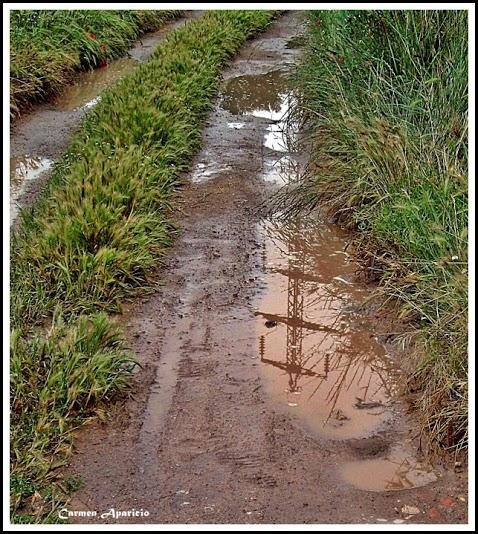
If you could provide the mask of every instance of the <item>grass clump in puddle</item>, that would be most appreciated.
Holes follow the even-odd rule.
[[[64,10],[12,10],[10,16],[10,77],[11,111],[15,116],[21,113],[31,102],[41,100],[51,94],[59,91],[66,83],[70,82],[74,71],[85,68],[93,68],[102,62],[124,54],[133,42],[141,33],[158,29],[167,21],[177,16],[182,12],[176,10],[150,11]]]
[[[410,393],[436,443],[449,450],[463,449],[467,442],[467,170],[468,165],[467,128],[468,63],[467,58],[467,13],[462,11],[328,11],[311,13],[306,58],[299,70],[299,83],[302,93],[299,111],[316,134],[311,170],[298,185],[290,189],[282,200],[290,213],[312,209],[319,204],[328,208],[337,220],[356,230],[358,250],[369,262],[370,272],[377,275],[383,292],[400,304],[401,317],[410,322],[416,342],[409,383]]]
[[[71,448],[69,432],[97,410],[97,405],[123,391],[132,367],[106,318],[97,314],[102,311],[118,311],[121,301],[148,287],[148,273],[157,266],[173,238],[174,230],[167,217],[172,207],[172,196],[200,143],[202,122],[210,108],[222,68],[250,35],[267,27],[275,13],[263,11],[210,11],[201,18],[170,34],[147,62],[103,94],[100,102],[87,116],[64,158],[60,161],[41,199],[33,209],[22,213],[21,225],[13,232],[11,251],[12,392],[12,502],[15,522],[45,520],[60,497],[47,482],[56,480],[53,468],[61,463]],[[44,325],[55,312],[58,318],[46,332]]]

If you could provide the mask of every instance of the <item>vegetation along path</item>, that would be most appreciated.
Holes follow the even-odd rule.
[[[382,343],[383,319],[360,310],[370,291],[355,275],[357,267],[347,253],[347,235],[332,224],[304,219],[280,223],[265,219],[261,207],[283,182],[294,177],[302,158],[293,148],[294,124],[283,119],[294,98],[286,75],[302,51],[297,47],[305,30],[303,16],[294,12],[281,16],[268,31],[248,43],[224,73],[220,91],[202,138],[203,144],[181,192],[180,236],[168,257],[163,284],[151,295],[124,308],[120,320],[127,332],[128,343],[142,366],[133,379],[132,396],[117,404],[108,423],[92,423],[79,432],[68,473],[80,477],[83,485],[70,502],[70,510],[148,510],[140,522],[204,523],[414,523],[465,522],[467,489],[459,474],[431,464],[419,454],[416,424],[395,394],[400,372],[395,366],[391,347]],[[115,520],[98,517],[76,521],[106,522]]]
[[[321,33],[327,19],[310,21],[300,12],[211,11],[178,19],[149,43],[160,45],[150,54],[147,40],[130,52],[148,60],[131,68],[131,59],[118,59],[109,70],[87,73],[53,102],[43,104],[13,124],[12,168],[29,168],[28,158],[38,158],[29,189],[20,187],[25,208],[12,228],[11,265],[11,386],[12,512],[14,522],[61,521],[111,523],[462,523],[467,521],[466,475],[458,461],[454,469],[427,454],[425,432],[403,397],[405,355],[395,342],[397,334],[408,334],[392,305],[382,306],[374,298],[376,287],[363,274],[349,231],[332,223],[317,199],[322,188],[310,176],[345,176],[348,152],[356,149],[355,164],[370,153],[386,157],[359,127],[365,149],[349,134],[347,150],[337,151],[333,140],[358,124],[341,113],[341,99],[349,78],[338,76],[348,64],[321,45],[324,57],[316,61],[300,96],[296,83],[306,46],[315,53],[312,37]],[[354,194],[354,187],[366,187],[377,168],[387,172],[398,162],[393,153],[389,161],[350,171],[339,198],[327,187],[325,200],[346,213],[363,197],[363,210],[371,216],[369,195]],[[463,418],[446,433],[458,449],[466,447]],[[305,100],[315,118],[304,124],[296,111]],[[316,138],[309,134],[326,115],[332,122]],[[452,393],[463,383],[461,361]],[[327,59],[337,61],[337,76],[328,68]],[[456,202],[456,213],[462,217],[462,198]],[[127,514],[113,518],[111,509]],[[348,18],[337,15],[348,30]],[[316,208],[306,214],[301,205]]]

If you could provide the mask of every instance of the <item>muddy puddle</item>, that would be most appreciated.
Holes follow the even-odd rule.
[[[335,226],[308,219],[288,224],[267,222],[260,227],[265,240],[262,257],[263,267],[267,289],[256,313],[259,331],[259,353],[269,395],[300,419],[311,429],[327,437],[341,439],[363,437],[373,434],[393,413],[392,401],[397,373],[384,349],[374,338],[367,324],[357,310],[367,296],[366,291],[353,281],[355,268],[346,251],[346,239]]]
[[[341,473],[345,480],[360,489],[370,491],[399,491],[424,486],[437,480],[438,476],[432,466],[417,459],[410,447],[405,444],[398,444],[384,457],[375,459],[347,462],[341,466]]]
[[[296,128],[291,128],[289,113],[296,100],[291,86],[290,73],[287,69],[278,69],[262,74],[251,74],[232,78],[225,84],[221,97],[221,106],[232,114],[237,115],[248,115],[261,119],[263,128],[262,147],[262,178],[271,183],[283,185],[291,179],[292,170],[294,166],[294,158],[290,155],[293,151],[292,147]]]
[[[75,84],[71,86],[55,99],[54,104],[57,109],[62,110],[75,110],[83,107],[89,109],[98,103],[102,92],[125,75],[133,71],[140,63],[140,61],[131,57],[124,57],[113,61],[106,66],[85,72],[81,74]]]
[[[356,277],[357,266],[347,252],[348,235],[336,226],[313,218],[304,218],[284,223],[268,219],[259,225],[258,232],[262,237],[262,296],[255,312],[258,332],[257,346],[265,388],[270,399],[309,432],[330,440],[353,440],[369,438],[389,432],[403,407],[397,399],[399,372],[383,345],[378,342],[372,322],[362,310],[370,292]],[[299,146],[300,132],[291,112],[296,100],[287,69],[275,69],[267,72],[244,74],[226,79],[221,90],[219,105],[228,114],[227,127],[234,131],[237,143],[242,133],[254,128],[261,152],[261,167],[257,175],[275,188],[299,179],[304,163]],[[374,491],[409,489],[437,480],[433,469],[416,459],[413,447],[398,446],[392,443],[375,458],[355,460],[339,464],[337,468],[342,479],[360,489]],[[221,154],[208,152],[204,161],[197,164],[195,177],[201,181],[235,169]]]
[[[309,218],[285,224],[266,221],[259,228],[264,240],[262,263],[266,290],[257,312],[259,333],[258,348],[269,395],[312,430],[330,438],[345,439],[373,435],[393,414],[393,396],[397,372],[385,350],[374,338],[369,327],[357,310],[367,297],[367,292],[353,281],[356,268],[346,251],[347,245],[346,235],[335,226]],[[295,100],[287,70],[277,69],[265,73],[241,75],[225,80],[220,97],[220,106],[235,118],[228,127],[238,129],[247,128],[247,119],[252,116],[259,134],[262,156],[261,178],[280,185],[296,179],[301,167],[295,144],[298,135],[297,126],[290,119],[290,110]]]
[[[17,203],[16,202],[20,197],[26,188],[29,182],[37,179],[41,174],[50,170],[53,164],[52,160],[48,158],[25,155],[10,158],[10,217],[15,219],[18,213]]]
[[[283,107],[284,97],[289,94],[288,72],[282,69],[277,69],[272,71],[261,74],[251,74],[232,77],[225,82],[221,91],[220,100],[221,107],[234,115],[245,115],[249,114],[253,116],[265,118],[271,120],[280,120],[284,114]]]
[[[305,218],[287,223],[268,221],[261,224],[259,230],[263,236],[262,267],[265,290],[257,308],[258,349],[265,388],[271,400],[310,433],[332,440],[351,440],[364,446],[355,448],[359,456],[372,457],[341,462],[337,466],[338,472],[344,481],[362,490],[373,491],[404,490],[422,486],[437,480],[437,474],[429,464],[419,461],[411,442],[389,441],[394,422],[401,414],[401,404],[397,397],[400,372],[374,334],[374,326],[362,311],[369,292],[356,278],[357,267],[347,252],[347,234],[334,225],[315,219]],[[380,435],[389,436],[383,443]]]
[[[290,85],[290,73],[286,68],[227,77],[220,90],[217,112],[222,118],[218,125],[211,127],[211,135],[217,139],[217,143],[202,150],[194,166],[192,181],[198,183],[203,182],[229,172],[253,172],[272,184],[283,185],[289,179],[293,163],[291,141],[288,137],[289,129],[289,111],[294,101],[294,95]],[[224,153],[228,153],[230,158],[224,159]],[[233,160],[236,165],[231,165],[227,160]],[[259,162],[257,156],[258,148],[260,152]]]

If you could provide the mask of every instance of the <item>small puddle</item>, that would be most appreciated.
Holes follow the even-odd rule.
[[[359,489],[370,491],[394,491],[405,490],[423,486],[436,481],[438,477],[431,465],[416,460],[412,451],[407,450],[404,446],[400,445],[393,448],[385,458],[371,459],[348,462],[341,467],[341,473],[345,480]]]
[[[24,181],[37,179],[38,175],[45,171],[50,169],[53,163],[50,159],[25,155],[23,156],[17,156],[10,158],[10,187],[13,196],[17,195],[20,191]]]
[[[234,115],[243,115],[248,114],[256,117],[260,117],[271,120],[281,120],[283,113],[283,95],[288,92],[287,89],[288,83],[287,72],[281,69],[268,72],[264,74],[254,74],[237,76],[229,79],[225,82],[221,92],[221,107]]]
[[[288,74],[285,70],[275,70],[264,74],[239,76],[231,79],[225,84],[221,99],[221,106],[234,115],[249,115],[264,120],[266,123],[263,142],[263,146],[271,151],[288,154],[290,141],[286,138],[288,113],[294,101],[294,97],[290,90]],[[288,160],[288,155],[265,156],[264,164],[272,168],[279,163]],[[240,123],[229,123],[232,128],[240,128]],[[273,176],[272,172],[263,174],[268,180]]]
[[[74,85],[70,86],[56,98],[54,103],[56,108],[61,111],[78,109],[83,108],[88,109],[94,106],[100,99],[99,94],[122,77],[131,72],[141,63],[137,60],[129,57],[125,57],[114,60],[106,66],[81,73]]]
[[[28,183],[35,180],[43,173],[51,169],[53,161],[47,158],[24,155],[10,158],[10,221],[14,220],[18,213],[17,201],[23,193]]]
[[[127,56],[114,59],[106,66],[80,73],[74,85],[67,88],[55,101],[56,108],[61,111],[69,111],[79,109],[89,109],[98,103],[100,99],[100,93],[124,76],[130,73],[137,68],[139,64],[149,59],[156,47],[170,29],[183,25],[186,19],[178,19],[167,24],[158,31],[143,36],[129,51]],[[195,18],[197,14],[192,14],[191,17]]]
[[[74,84],[64,88],[61,93],[52,102],[47,104],[48,112],[55,113],[58,129],[61,131],[65,124],[76,125],[85,112],[96,105],[100,101],[102,92],[124,76],[130,73],[150,57],[160,42],[168,32],[187,23],[187,21],[200,15],[200,12],[191,12],[188,16],[169,22],[158,31],[144,36],[132,46],[127,56],[112,60],[107,66],[77,73]],[[22,197],[26,192],[26,187],[50,169],[53,163],[52,158],[57,158],[51,153],[49,158],[35,156],[16,155],[11,158],[10,175],[10,224],[12,225],[18,215],[18,206],[23,205]],[[26,137],[39,138],[35,148],[24,150],[33,153],[38,149],[45,151],[43,136],[37,136],[36,130],[31,132],[27,130]],[[38,131],[39,127],[33,127]]]
[[[331,438],[342,439],[369,436],[393,414],[390,401],[395,389],[394,370],[390,359],[383,348],[374,338],[356,310],[366,297],[364,290],[352,281],[355,269],[346,252],[346,241],[340,230],[332,225],[305,219],[284,225],[270,222],[263,225],[262,230],[265,240],[262,259],[267,289],[256,313],[259,332],[259,350],[267,389],[271,397],[300,419],[311,429]]]

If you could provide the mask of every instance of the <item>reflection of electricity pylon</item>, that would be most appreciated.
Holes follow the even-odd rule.
[[[304,300],[303,293],[305,266],[305,253],[303,248],[296,250],[294,244],[297,240],[289,240],[288,247],[289,256],[288,261],[288,309],[287,316],[289,320],[287,324],[286,357],[286,361],[296,366],[300,361],[302,354],[303,330],[303,310]],[[299,390],[297,382],[301,372],[289,373],[289,392],[293,393]]]
[[[303,348],[304,328],[308,330],[309,323],[304,320],[304,300],[303,291],[307,276],[305,271],[306,259],[306,252],[305,247],[299,245],[300,240],[287,238],[288,248],[288,267],[286,272],[288,279],[288,292],[287,317],[275,316],[274,321],[285,323],[287,328],[286,345],[286,362],[279,362],[265,358],[265,336],[260,336],[260,356],[262,362],[270,364],[287,372],[289,376],[288,385],[288,393],[299,392],[301,388],[298,383],[301,376],[327,378],[328,367],[328,355],[326,355],[325,375],[304,366],[308,362],[304,361]],[[293,232],[301,232],[298,226]]]

